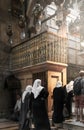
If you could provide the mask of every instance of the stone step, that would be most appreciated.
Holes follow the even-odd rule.
[[[19,130],[18,127],[13,127],[9,128],[4,128],[0,130]]]
[[[58,128],[58,130],[84,130],[84,123],[78,122],[74,121],[76,120],[70,119],[72,120],[67,120],[64,122],[63,123],[63,128]],[[0,120],[0,130],[19,130],[19,124],[18,123],[7,120]],[[53,126],[52,125],[52,119],[50,119],[51,129],[51,130],[55,130],[57,129]],[[32,126],[31,130],[34,130],[34,126],[32,123],[32,125],[31,128]]]
[[[0,130],[19,130],[19,124],[15,122],[7,120],[2,119],[1,121],[0,119]],[[34,125],[32,123],[32,125],[31,128],[32,126],[31,130],[34,130]],[[55,126],[54,128],[52,125],[51,130],[55,130]]]
[[[18,130],[18,123],[11,121],[3,119],[1,120],[0,118],[0,130]]]

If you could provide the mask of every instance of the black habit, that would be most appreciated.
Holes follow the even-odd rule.
[[[30,119],[32,108],[32,101],[31,94],[29,93],[27,93],[25,97],[24,103],[22,102],[21,106],[20,119],[20,130],[30,130],[30,125],[29,127],[30,123]]]
[[[62,87],[57,88],[56,86],[53,91],[53,105],[54,109],[52,119],[54,123],[62,123],[64,119],[63,116],[63,111],[65,96],[64,91]]]
[[[50,125],[48,117],[48,113],[46,107],[46,100],[48,96],[48,93],[46,89],[44,88],[43,88],[38,96],[38,97],[33,99],[33,105],[32,103],[33,109],[33,117],[35,128],[35,130],[50,130]]]

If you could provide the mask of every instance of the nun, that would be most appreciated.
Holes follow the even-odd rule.
[[[33,96],[33,101],[32,105],[33,109],[33,118],[35,129],[36,130],[51,130],[50,127],[49,118],[48,117],[48,113],[46,107],[46,100],[48,96],[48,91],[42,86],[41,85],[41,80],[40,79],[36,79],[34,82],[32,90]]]
[[[22,95],[22,102],[21,106],[20,119],[20,127],[19,125],[20,129],[21,130],[30,130],[30,119],[32,108],[32,95],[31,97],[32,93],[31,95],[32,90],[32,86],[30,85],[28,85],[25,89],[25,90]]]
[[[64,102],[65,98],[65,94],[62,86],[62,82],[61,81],[57,81],[56,86],[53,91],[53,111],[52,120],[54,124],[55,127],[57,128],[62,127],[62,122],[64,121],[63,112]]]
[[[73,94],[73,85],[74,81],[73,80],[69,82],[66,86],[67,95],[66,100],[66,104],[65,104],[68,111],[69,116],[68,117],[69,119],[72,115],[72,108]]]

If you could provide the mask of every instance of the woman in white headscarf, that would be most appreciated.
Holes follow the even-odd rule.
[[[74,81],[70,81],[66,86],[66,90],[67,94],[66,99],[66,107],[68,111],[69,116],[68,117],[69,119],[72,115],[72,105],[73,93],[73,85]]]
[[[56,128],[61,127],[62,127],[62,123],[64,119],[63,116],[63,109],[65,97],[64,91],[62,87],[62,82],[60,81],[59,80],[56,84],[56,86],[53,91],[53,113],[52,120]]]
[[[32,86],[30,85],[28,85],[25,89],[25,90],[22,95],[22,103],[24,103],[25,97],[27,94],[27,93],[31,94],[32,90]]]
[[[50,125],[48,117],[48,115],[46,107],[46,100],[48,96],[48,91],[42,86],[41,85],[41,80],[40,79],[36,79],[34,82],[32,90],[33,96],[33,105],[32,103],[33,111],[33,117],[35,128],[35,130],[50,130]]]
[[[20,116],[20,128],[18,129],[23,130],[29,130],[30,129],[29,126],[30,128],[29,123],[30,120],[28,119],[31,117],[29,117],[31,113],[32,107],[32,95],[31,97],[32,93],[31,95],[32,90],[32,86],[30,85],[28,85],[25,89],[25,90],[22,95],[22,102]]]
[[[73,90],[73,85],[74,81],[70,81],[66,86],[66,89],[67,93],[68,93]]]

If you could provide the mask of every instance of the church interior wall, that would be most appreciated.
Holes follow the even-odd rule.
[[[67,42],[67,53],[64,54],[68,56],[67,57],[68,63],[67,61],[68,66],[66,70],[66,68],[62,70],[62,72],[51,71],[39,72],[38,71],[34,73],[33,73],[29,71],[19,72],[13,71],[14,74],[20,79],[22,87],[22,91],[24,91],[25,87],[29,84],[31,84],[32,85],[35,78],[39,78],[39,76],[44,76],[43,80],[46,83],[44,84],[46,87],[49,86],[49,91],[53,91],[52,90],[51,86],[55,86],[56,80],[56,75],[58,79],[59,76],[60,81],[62,78],[63,82],[63,86],[64,85],[71,80],[75,78],[78,74],[80,70],[80,69],[84,69],[84,58],[82,58],[79,54],[79,53],[81,49],[80,45],[80,41],[76,38],[78,37],[68,37]],[[8,112],[10,105],[10,98],[9,93],[7,89],[5,91],[4,86],[4,80],[7,75],[8,75],[7,72],[10,71],[9,64],[9,53],[10,50],[8,40],[7,31],[6,33],[7,26],[5,25],[7,25],[9,21],[8,14],[8,6],[10,9],[10,5],[9,0],[0,0],[0,117],[1,117],[6,113]],[[17,18],[13,17],[12,16],[13,32],[14,30],[13,37],[13,42],[12,46],[15,46],[25,40],[22,40],[20,39],[20,35],[22,30],[18,27],[18,22]],[[57,27],[56,26],[53,30],[52,25],[53,23],[55,26],[55,19],[53,18],[52,20],[48,20],[48,22],[42,24],[42,29],[41,31],[47,30],[52,32],[56,32]],[[66,37],[65,33],[66,28],[65,27],[63,28],[62,26],[62,30],[59,33],[59,35]],[[51,106],[50,108],[51,110],[52,104],[52,103],[48,104]],[[51,95],[49,95],[50,100],[51,99]],[[63,58],[65,57],[61,57],[61,59]],[[21,52],[22,54],[22,49]],[[44,78],[46,79],[45,81]],[[51,80],[54,79],[53,81]],[[46,11],[48,11],[47,9]],[[51,24],[51,28],[50,26]],[[9,47],[9,51],[8,50]],[[42,43],[41,44],[42,46]],[[52,56],[51,57],[52,59]]]
[[[82,65],[73,64],[69,63],[67,69],[67,82],[68,82],[75,79],[78,75],[79,77],[79,72],[80,70],[84,70],[84,66]]]
[[[21,91],[23,92],[25,89],[27,85],[32,85],[32,73],[31,73],[27,71],[23,72],[17,73],[15,73],[16,77],[18,77],[20,79],[21,83]]]

